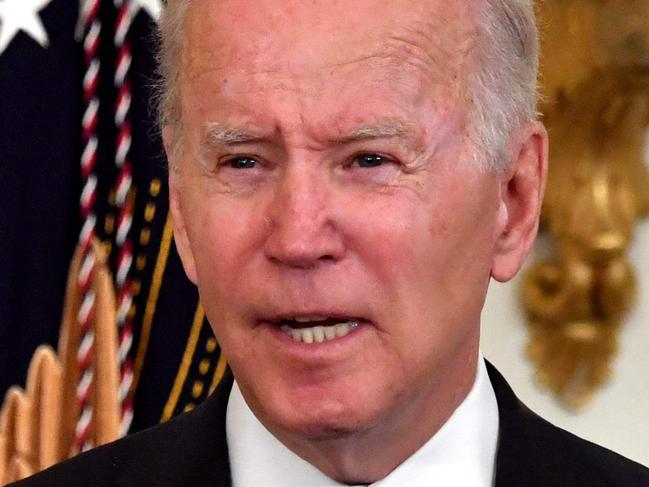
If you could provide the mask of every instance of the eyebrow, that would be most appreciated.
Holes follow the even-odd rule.
[[[349,133],[329,139],[329,142],[336,145],[342,145],[355,142],[385,138],[393,138],[397,137],[406,138],[410,138],[413,134],[408,125],[400,120],[389,120],[363,125],[352,129]],[[249,143],[264,142],[268,142],[271,137],[242,129],[226,126],[222,124],[214,122],[206,123],[203,139],[205,145],[211,147],[226,146],[235,146]]]
[[[225,126],[221,124],[212,122],[205,125],[203,140],[206,146],[233,146],[243,144],[263,141],[267,141],[268,137],[241,129],[234,128]]]
[[[354,142],[384,138],[403,137],[407,137],[412,135],[412,131],[409,129],[408,125],[398,120],[387,120],[377,123],[364,125],[355,128],[348,134],[332,139],[332,142],[336,144],[344,144]]]

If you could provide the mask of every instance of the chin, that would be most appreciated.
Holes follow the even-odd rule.
[[[368,429],[367,423],[360,418],[352,417],[348,414],[343,417],[327,414],[314,415],[311,411],[301,415],[299,414],[288,417],[281,415],[275,416],[275,422],[271,417],[271,422],[284,432],[301,438],[313,440],[327,440],[340,439],[357,435]]]
[[[285,432],[313,439],[334,439],[359,434],[368,429],[377,422],[380,409],[378,401],[372,401],[360,391],[335,391],[324,387],[307,395],[304,390],[291,393],[290,390],[283,392],[275,390],[272,398],[261,403],[266,405],[264,415],[271,424],[275,424]],[[360,402],[359,397],[367,399]]]

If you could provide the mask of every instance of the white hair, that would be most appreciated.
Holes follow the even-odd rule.
[[[476,22],[478,37],[475,49],[476,69],[470,74],[469,91],[473,104],[469,121],[470,137],[476,147],[475,156],[483,168],[494,170],[502,169],[508,165],[506,147],[510,135],[517,127],[538,117],[537,108],[538,36],[532,0],[479,0]],[[167,5],[163,12],[160,24],[160,39],[159,62],[160,69],[159,108],[160,125],[169,127],[172,136],[173,150],[177,153],[182,126],[180,81],[183,25],[186,11],[191,0],[167,0]]]
[[[474,104],[470,123],[473,139],[486,166],[491,169],[502,169],[508,165],[506,144],[513,130],[538,117],[538,33],[532,0],[483,0],[476,23],[479,37],[476,47],[477,68],[469,81]]]
[[[168,158],[172,164],[180,149],[180,135],[182,128],[181,103],[181,85],[180,81],[182,64],[182,39],[185,15],[190,0],[167,0],[159,22],[159,47],[157,56],[159,80],[156,99],[158,111],[159,126],[170,129],[172,154],[167,154]]]

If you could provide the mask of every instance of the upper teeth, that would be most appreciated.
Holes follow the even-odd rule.
[[[324,321],[328,319],[328,317],[316,315],[312,315],[314,316],[298,316],[292,319],[295,320],[293,321],[304,323],[302,322],[319,321]]]
[[[287,325],[282,325],[281,330],[292,338],[294,341],[306,343],[320,343],[333,340],[346,335],[359,325],[357,321],[349,321],[329,326],[316,326],[304,328],[293,328]],[[297,319],[295,321],[305,322],[306,321],[325,321],[323,320],[307,320],[301,321]]]

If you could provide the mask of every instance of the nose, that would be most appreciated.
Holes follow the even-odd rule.
[[[345,249],[343,240],[335,221],[334,199],[325,177],[317,172],[317,168],[303,167],[288,168],[275,187],[270,205],[267,211],[267,216],[271,229],[265,245],[265,256],[274,263],[298,269],[311,269],[326,263],[338,262],[343,256]]]

